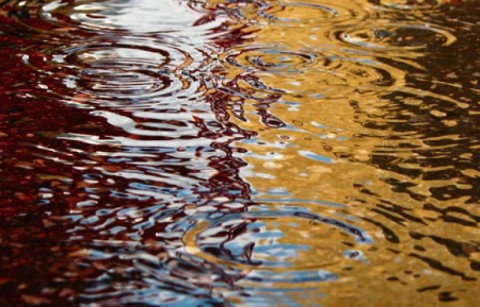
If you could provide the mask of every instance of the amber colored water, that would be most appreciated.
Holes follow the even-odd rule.
[[[281,306],[478,306],[480,283],[480,6],[479,0],[347,0],[243,1],[207,0],[3,1],[0,5],[0,305],[97,305],[208,306],[214,305]]]

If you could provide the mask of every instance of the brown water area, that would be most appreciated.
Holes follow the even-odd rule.
[[[0,9],[0,306],[38,305],[259,306],[480,306],[480,2],[476,0],[283,0],[191,0],[37,0],[33,1],[1,0]]]

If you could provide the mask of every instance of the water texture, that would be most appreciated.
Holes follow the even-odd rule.
[[[480,3],[475,0],[365,0],[343,1],[315,0],[284,1],[166,0],[40,0],[30,1],[2,0],[0,6],[0,305],[148,305],[159,306],[264,305],[383,306],[435,306],[449,303],[456,306],[477,306],[480,283]]]

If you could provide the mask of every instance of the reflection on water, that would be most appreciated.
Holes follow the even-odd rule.
[[[103,1],[48,0],[28,1],[5,0],[0,3],[1,113],[0,292],[4,305],[74,303],[180,305],[266,304],[293,305],[386,305],[394,299],[398,305],[453,303],[475,306],[480,267],[479,100],[480,63],[478,59],[480,8],[475,0],[389,1],[366,0],[340,1],[107,0]]]

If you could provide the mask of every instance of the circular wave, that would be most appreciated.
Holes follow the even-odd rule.
[[[163,46],[159,48],[129,44],[113,43],[99,43],[95,44],[81,45],[68,48],[51,49],[44,52],[28,50],[23,57],[24,63],[40,74],[39,87],[51,94],[57,94],[63,101],[81,104],[87,102],[110,107],[136,107],[149,106],[159,102],[157,98],[168,97],[178,97],[189,98],[197,96],[198,81],[191,74],[190,69],[194,62],[192,55],[188,51],[175,47]],[[50,84],[56,83],[56,89]],[[63,83],[63,89],[58,85]]]
[[[347,20],[352,17],[361,14],[362,10],[358,7],[354,5],[347,7],[338,3],[327,1],[321,1],[320,3],[296,2],[280,2],[273,5],[265,1],[237,1],[235,2],[227,3],[224,8],[232,18],[250,23],[280,23],[291,27],[301,24],[316,24],[338,22]]]
[[[266,206],[259,206],[258,210],[239,213],[233,213],[216,218],[212,218],[205,222],[197,222],[188,230],[184,237],[187,251],[210,262],[243,271],[245,275],[244,281],[258,283],[262,282],[271,283],[280,283],[295,286],[304,282],[317,282],[337,279],[336,275],[326,270],[328,268],[337,267],[353,258],[360,259],[364,256],[361,251],[351,249],[372,242],[366,231],[336,217],[328,217],[309,212],[304,208],[289,206],[283,206],[275,210]]]
[[[214,11],[206,9],[206,4],[199,1],[194,3],[186,1],[155,1],[145,0],[125,1],[121,0],[87,1],[71,1],[56,0],[52,1],[4,1],[0,8],[7,17],[3,18],[0,29],[15,33],[20,30],[32,31],[38,35],[44,35],[46,40],[51,40],[53,36],[69,39],[75,36],[86,36],[102,34],[126,34],[145,35],[157,33],[175,33],[185,39],[195,38],[200,41],[209,35],[219,35],[214,30],[220,27],[225,20],[222,16],[218,16]]]
[[[450,45],[456,40],[455,36],[446,29],[430,24],[397,24],[379,21],[377,24],[359,24],[347,29],[333,32],[331,39],[361,49],[379,52],[387,52],[390,54],[398,52],[399,55],[406,56],[413,52],[418,52],[426,49]]]
[[[99,32],[119,32],[142,33],[178,32],[186,31],[190,33],[203,32],[220,25],[221,20],[209,15],[209,12],[196,5],[184,2],[137,0],[134,4],[128,1],[113,0],[92,3],[86,2],[74,3],[74,4],[63,1],[54,1],[42,7],[41,11],[41,15],[44,20],[49,23],[63,26],[70,25],[75,25],[84,30]],[[133,4],[136,9],[131,9]]]
[[[421,1],[415,0],[369,0],[367,1],[377,7],[381,8],[397,10],[404,10],[408,11],[413,10],[430,10],[437,7],[441,6],[441,1],[433,0],[426,0],[428,1],[420,0]]]
[[[238,72],[232,79],[218,79],[218,85],[221,90],[248,99],[265,99],[278,100],[281,95],[292,95],[296,97],[305,97],[316,98],[345,96],[354,91],[371,91],[378,87],[391,86],[398,83],[400,74],[393,68],[384,64],[365,59],[356,59],[325,52],[308,52],[284,49],[279,48],[275,49],[266,47],[239,47],[220,56],[220,60]]]
[[[284,50],[284,51],[274,48],[250,47],[252,48],[234,49],[227,53],[221,59],[231,65],[242,68],[249,71],[253,71],[257,70],[274,72],[277,71],[296,71],[310,67],[318,63],[320,61],[326,63],[327,59],[321,55]]]

